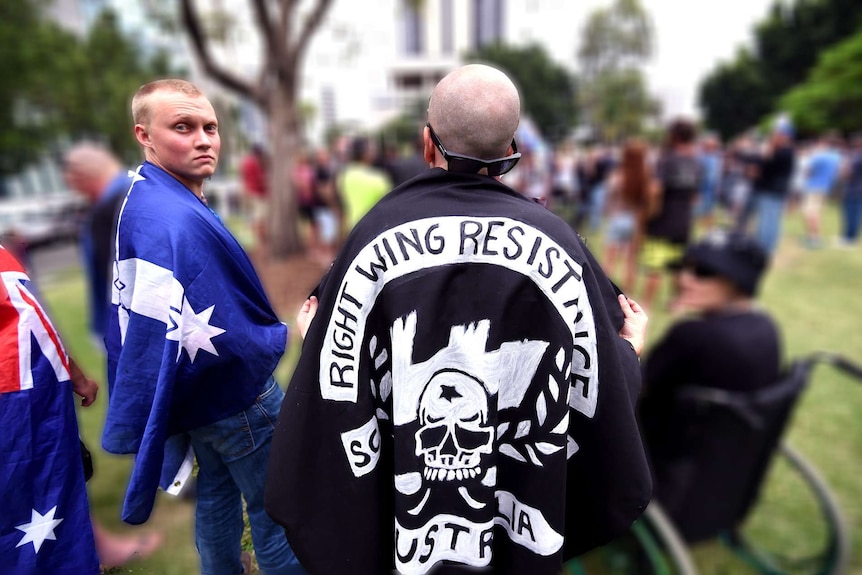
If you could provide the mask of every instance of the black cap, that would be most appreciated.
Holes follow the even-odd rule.
[[[767,266],[768,259],[765,252],[755,240],[742,234],[722,231],[715,231],[708,234],[686,249],[681,264],[684,267],[698,266],[702,269],[706,269],[729,281],[745,294],[752,296],[756,294],[761,277]]]

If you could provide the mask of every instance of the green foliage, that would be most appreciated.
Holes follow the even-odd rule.
[[[720,64],[702,82],[699,94],[699,103],[704,112],[707,127],[727,136],[737,134],[744,129],[755,125],[767,114],[775,112],[783,94],[803,82],[817,62],[820,53],[858,31],[862,25],[862,4],[856,0],[796,0],[792,3],[775,0],[767,17],[755,27],[753,37],[754,49],[749,52],[741,52],[733,62]]]
[[[0,69],[4,81],[0,87],[0,120],[5,128],[0,133],[0,174],[14,173],[60,141],[86,138],[104,141],[120,156],[137,157],[137,147],[133,138],[129,106],[130,98],[143,83],[171,72],[166,54],[149,55],[121,31],[114,13],[106,10],[97,17],[86,37],[80,38],[42,16],[40,3],[35,0],[6,0],[0,8]]]
[[[498,67],[506,71],[517,85],[521,94],[522,112],[533,120],[545,139],[553,143],[557,142],[566,137],[577,121],[577,109],[575,97],[575,80],[568,70],[553,61],[542,46],[534,44],[523,48],[509,46],[497,43],[482,48],[465,56],[465,61],[481,61]]]
[[[617,0],[610,7],[596,10],[591,13],[583,30],[578,56],[583,72],[588,76],[610,70],[618,70],[624,68],[636,68],[645,63],[652,55],[654,30],[650,17],[639,0]]]
[[[0,174],[13,172],[37,156],[42,142],[49,133],[49,126],[43,110],[39,108],[34,100],[37,93],[33,72],[49,64],[49,59],[40,45],[41,39],[58,43],[66,39],[62,35],[53,36],[39,20],[39,7],[33,2],[25,0],[6,0],[0,4],[0,74],[3,80],[0,84],[0,123],[4,127],[0,132]]]
[[[648,92],[641,68],[653,54],[654,30],[650,16],[639,0],[616,0],[610,7],[596,10],[589,17],[581,35],[582,39],[578,52],[578,58],[582,74],[579,93],[580,103],[587,121],[601,140],[616,141],[626,136],[639,134],[646,119],[657,114],[658,105]]]
[[[771,91],[771,95],[776,98],[789,89],[803,81],[817,61],[820,52],[858,31],[862,20],[862,5],[856,0],[797,0],[792,4],[777,1],[773,4],[766,20],[757,25],[755,33],[755,52],[758,56],[765,82]]]
[[[642,134],[643,119],[658,112],[658,105],[648,92],[644,77],[639,69],[622,69],[620,70],[608,70],[599,74],[584,88],[582,93],[585,101],[589,101],[592,112],[592,118],[595,124],[600,127],[600,134],[605,141],[619,141],[627,136]]]
[[[760,74],[756,61],[748,50],[740,50],[733,63],[720,65],[700,86],[700,103],[704,111],[704,123],[726,140],[753,126],[770,111],[771,105],[766,95],[764,81]]]
[[[781,107],[788,112],[801,132],[815,134],[832,129],[841,130],[846,132],[857,131],[862,127],[862,31],[822,54],[807,81],[793,89],[782,98]]]

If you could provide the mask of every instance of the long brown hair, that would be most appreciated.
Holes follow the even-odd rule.
[[[620,168],[620,193],[625,203],[630,206],[639,208],[645,205],[647,200],[651,178],[646,160],[646,146],[643,141],[636,139],[630,139],[624,144]]]

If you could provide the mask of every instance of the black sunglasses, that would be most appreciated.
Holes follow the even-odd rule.
[[[426,124],[433,142],[448,163],[448,167],[449,171],[460,173],[477,173],[483,169],[487,169],[488,176],[500,176],[510,171],[517,163],[521,156],[517,149],[516,143],[513,137],[511,145],[514,154],[502,158],[491,160],[484,160],[468,156],[453,153],[446,150],[428,121]]]
[[[702,279],[710,279],[721,276],[721,274],[712,268],[699,262],[686,262],[682,267],[692,273],[696,277]]]

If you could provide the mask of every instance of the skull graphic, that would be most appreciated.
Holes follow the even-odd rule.
[[[473,376],[455,369],[444,369],[434,374],[427,383],[420,398],[418,414],[421,426],[416,433],[416,456],[424,456],[424,475],[427,480],[445,481],[460,480],[481,476],[480,455],[491,453],[494,439],[494,428],[488,425],[488,398],[483,384]]]

